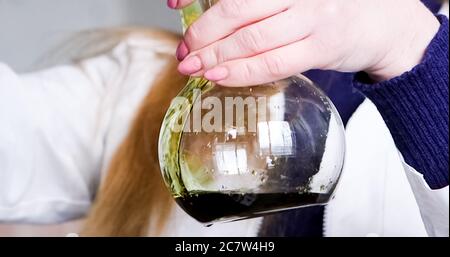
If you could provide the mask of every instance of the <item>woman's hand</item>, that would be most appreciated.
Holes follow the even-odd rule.
[[[441,25],[431,12],[418,0],[276,0],[221,0],[204,14],[188,29],[177,51],[177,56],[181,61],[178,69],[182,74],[197,76],[203,75],[208,79],[227,86],[244,86],[270,82],[312,69],[335,70],[345,72],[367,71],[374,80],[384,80],[392,78],[410,70],[420,62],[427,47]],[[180,8],[192,2],[192,0],[169,0],[169,7]]]

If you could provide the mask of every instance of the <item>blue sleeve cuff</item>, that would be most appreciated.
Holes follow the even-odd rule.
[[[384,119],[398,148],[408,164],[424,175],[426,181],[432,189],[439,189],[449,185],[449,125],[449,54],[448,50],[449,34],[448,19],[444,16],[437,16],[442,25],[429,46],[422,62],[412,70],[396,78],[376,84],[370,84],[367,74],[361,73],[356,74],[354,81],[354,86],[370,99],[377,107]]]

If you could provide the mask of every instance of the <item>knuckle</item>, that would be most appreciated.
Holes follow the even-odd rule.
[[[263,64],[265,68],[265,69],[270,76],[278,77],[283,75],[285,67],[284,65],[284,61],[281,57],[277,56],[272,56],[268,57],[264,57],[263,60]]]
[[[249,0],[226,0],[224,1],[220,1],[219,4],[220,11],[221,15],[225,18],[237,18],[241,17],[242,11],[243,10],[247,10],[245,9],[248,4]]]
[[[184,38],[186,43],[189,47],[193,47],[194,43],[195,42],[201,38],[200,35],[200,31],[197,24],[195,23],[190,26],[189,27],[186,32]],[[194,49],[189,49],[192,50],[196,50]]]
[[[253,29],[243,29],[239,36],[238,43],[240,46],[246,50],[256,53],[261,51],[263,46],[264,38],[262,31],[260,29],[256,29],[252,28]]]
[[[226,61],[225,57],[222,51],[219,47],[213,47],[203,52],[202,55],[201,60],[202,58],[203,62],[207,69],[208,68],[209,68],[225,61]]]
[[[224,62],[228,61],[228,57],[223,48],[217,47],[215,47],[215,49],[212,53],[214,60],[215,64],[223,63]]]
[[[244,81],[251,81],[252,79],[253,74],[255,73],[254,68],[253,66],[248,63],[244,63],[246,64],[242,65],[241,69],[239,69],[240,75],[241,80]]]
[[[321,10],[323,17],[332,18],[340,18],[342,9],[341,4],[338,2],[340,1],[326,1],[322,4],[321,9]]]

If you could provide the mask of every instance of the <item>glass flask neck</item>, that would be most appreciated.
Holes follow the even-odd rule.
[[[212,6],[220,0],[196,0],[190,5],[181,10],[181,12],[183,31],[184,31],[193,23],[207,10]]]

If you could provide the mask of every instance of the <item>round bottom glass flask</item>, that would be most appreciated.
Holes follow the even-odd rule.
[[[327,96],[303,76],[299,75],[283,80],[253,87],[233,88],[222,87],[201,78],[191,78],[188,84],[173,102],[164,119],[159,141],[159,155],[161,170],[166,184],[177,202],[186,212],[200,222],[207,224],[244,219],[280,211],[308,206],[326,204],[330,199],[338,182],[343,166],[345,150],[344,128],[338,113]],[[185,27],[211,5],[211,1],[198,1],[183,11]]]

